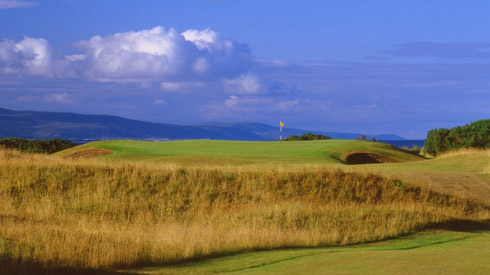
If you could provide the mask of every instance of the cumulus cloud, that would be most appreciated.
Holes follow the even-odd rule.
[[[264,65],[253,57],[248,45],[223,37],[211,29],[178,31],[174,29],[158,26],[151,29],[117,33],[105,36],[94,36],[90,39],[73,43],[73,48],[70,55],[62,55],[60,50],[56,50],[45,39],[26,37],[19,41],[5,40],[0,42],[0,80],[3,74],[14,75],[34,75],[62,79],[75,79],[90,82],[97,82],[101,85],[122,84],[132,84],[143,89],[158,89],[169,92],[215,93],[215,94],[240,96],[240,101],[252,104],[258,100],[252,96],[277,95],[293,95],[299,92],[294,86],[268,81],[260,76],[261,71],[256,68]],[[62,102],[62,98],[45,98],[43,101]],[[271,67],[286,66],[279,61],[273,61]],[[234,104],[231,97],[229,104]]]
[[[247,45],[241,44],[229,39],[222,38],[215,32],[209,29],[201,30],[188,30],[180,34],[173,28],[168,29],[159,26],[152,29],[133,32],[118,33],[104,37],[95,36],[88,40],[76,44],[84,53],[67,57],[83,69],[83,74],[88,78],[93,80],[115,82],[138,81],[149,81],[174,82],[212,80],[233,77],[248,70],[252,59]]]
[[[246,74],[250,70],[253,60],[250,50],[247,45],[222,37],[217,33],[209,29],[201,30],[190,30],[180,33],[172,28],[167,29],[160,26],[150,29],[132,32],[124,32],[106,36],[95,36],[88,40],[74,43],[79,52],[71,55],[63,56],[55,56],[52,48],[45,39],[26,37],[18,42],[7,40],[0,42],[0,72],[37,75],[68,77],[75,77],[101,82],[151,82],[160,83],[164,89],[175,90],[177,86],[187,86],[180,83],[219,81],[236,78]]]
[[[48,75],[46,76],[52,75],[54,63],[52,57],[52,52],[49,43],[44,39],[39,39],[27,37],[18,42],[7,40],[0,42],[0,72],[7,73],[21,73],[37,75]]]
[[[37,4],[37,3],[26,1],[8,1],[0,0],[0,10],[4,9],[19,8],[36,6]]]

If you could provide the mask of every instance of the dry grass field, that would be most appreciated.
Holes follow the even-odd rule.
[[[22,270],[29,266],[42,268],[107,269],[162,265],[244,252],[296,247],[319,247],[362,243],[386,239],[418,231],[436,224],[458,221],[486,222],[490,217],[490,211],[478,201],[447,194],[426,187],[408,183],[390,175],[379,176],[370,172],[346,171],[330,166],[316,166],[294,169],[271,164],[254,167],[186,167],[182,164],[68,159],[55,156],[30,155],[8,150],[0,150],[0,252],[3,268],[11,271]]]

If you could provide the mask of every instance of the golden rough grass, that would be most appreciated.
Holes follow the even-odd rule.
[[[2,258],[23,262],[33,262],[46,266],[84,268],[108,268],[156,265],[244,251],[292,247],[342,245],[377,240],[411,232],[431,224],[456,219],[486,220],[490,217],[488,210],[471,201],[436,192],[417,186],[409,186],[395,179],[370,174],[324,169],[302,169],[292,170],[263,167],[258,170],[201,168],[184,168],[177,165],[154,165],[138,163],[103,163],[92,161],[67,160],[39,155],[29,155],[7,150],[0,150],[0,254]]]
[[[455,156],[466,155],[475,155],[490,156],[490,150],[488,149],[467,148],[466,148],[462,148],[462,149],[455,150],[442,153],[436,157],[439,159],[441,159]]]

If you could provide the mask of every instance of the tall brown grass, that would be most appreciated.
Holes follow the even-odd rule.
[[[455,156],[466,155],[476,155],[489,156],[490,158],[490,151],[489,149],[469,148],[462,148],[460,149],[454,150],[442,153],[437,156],[438,159],[451,157]]]
[[[416,186],[411,186],[395,179],[375,175],[324,169],[301,169],[290,171],[266,166],[259,170],[199,168],[187,168],[174,165],[155,165],[136,163],[108,163],[68,160],[38,155],[29,155],[7,150],[0,150],[0,256],[21,262],[35,262],[44,266],[94,268],[107,268],[157,265],[210,256],[246,251],[291,247],[342,245],[383,239],[414,231],[433,223],[440,223],[455,219],[483,220],[489,217],[489,212],[476,203]]]

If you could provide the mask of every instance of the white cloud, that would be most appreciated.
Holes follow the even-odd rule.
[[[166,101],[161,99],[155,99],[153,102],[154,105],[161,105],[166,104]]]
[[[194,71],[202,73],[206,72],[209,68],[209,65],[206,59],[204,58],[200,58],[194,63],[193,67]]]
[[[5,9],[17,8],[28,7],[37,6],[38,4],[33,2],[25,1],[8,1],[0,0],[0,10]]]
[[[211,104],[202,109],[207,112],[206,116],[215,118],[224,117],[241,117],[245,113],[250,114],[250,112],[269,113],[279,113],[290,112],[294,108],[301,105],[301,100],[287,99],[278,100],[277,98],[266,95],[232,95],[226,98],[222,104]]]
[[[299,104],[299,101],[297,100],[291,100],[289,101],[282,101],[277,103],[276,106],[277,109],[283,111],[288,110],[295,106]]]
[[[161,83],[160,84],[160,89],[164,91],[178,91],[186,89],[190,89],[200,87],[205,85],[204,83],[200,82],[163,82]]]
[[[21,95],[16,98],[16,101],[23,102],[31,102],[40,101],[40,97],[39,96],[25,95]]]
[[[237,105],[238,101],[239,103],[239,98],[237,96],[233,95],[231,96],[227,99],[226,99],[224,103],[226,107],[231,108],[236,105]]]
[[[261,88],[261,84],[257,76],[252,74],[248,73],[233,79],[228,79],[224,80],[224,84],[226,92],[241,94],[255,94],[259,92]]]
[[[292,65],[284,61],[280,60],[258,60],[259,63],[265,67],[278,67],[278,68],[291,66]]]
[[[71,62],[82,61],[86,59],[87,57],[85,55],[81,54],[76,54],[72,55],[69,55],[65,56],[65,59]]]
[[[252,59],[248,46],[221,37],[215,32],[209,29],[201,30],[187,30],[181,34],[172,28],[168,29],[159,26],[151,29],[132,32],[117,33],[109,36],[95,36],[88,40],[75,43],[80,52],[62,57],[54,55],[54,52],[46,39],[26,37],[18,42],[7,40],[0,42],[0,73],[10,73],[65,77],[76,77],[101,82],[113,82],[122,83],[133,82],[146,83],[151,82],[158,83],[176,83],[172,89],[165,84],[161,84],[165,89],[176,90],[175,86],[181,83],[198,82],[219,82],[225,79],[233,79],[247,73],[251,69]],[[244,86],[245,91],[252,89]]]
[[[50,45],[45,39],[39,39],[27,37],[18,42],[7,40],[0,42],[0,71],[4,73],[22,73],[36,75],[42,75],[51,76],[53,72],[53,62]]]
[[[195,30],[188,30],[182,33],[182,35],[185,39],[185,40],[193,42],[200,50],[204,50],[206,49],[210,51],[212,50],[213,46],[214,45],[218,45],[220,47],[224,46],[219,43],[217,43],[218,41],[218,34],[208,28],[206,29],[201,31]],[[230,47],[232,47],[232,45],[227,43],[223,45]]]
[[[234,110],[234,111],[253,110],[259,107],[264,107],[271,106],[274,99],[267,97],[244,96],[231,95],[224,101],[224,105],[228,108]]]
[[[19,96],[15,99],[20,102],[39,102],[50,103],[67,104],[72,103],[72,101],[71,96],[67,93],[50,93],[52,94],[48,94],[41,96],[26,95],[20,96]]]
[[[180,83],[172,82],[163,82],[160,84],[160,88],[163,90],[168,91],[176,91],[182,88],[184,86]]]
[[[69,94],[65,93],[57,93],[59,94],[54,93],[53,94],[49,94],[42,97],[42,101],[48,103],[56,103],[67,104],[72,102],[72,101]]]
[[[26,37],[18,42],[10,40],[0,41],[0,74],[37,75],[62,78],[76,78],[93,82],[128,83],[135,83],[144,88],[157,87],[165,91],[186,91],[196,90],[241,95],[248,95],[270,93],[284,93],[274,84],[265,82],[254,73],[254,65],[260,64],[255,61],[247,45],[222,37],[216,32],[210,29],[198,30],[189,30],[179,33],[175,29],[158,26],[154,28],[138,31],[117,33],[106,36],[95,36],[87,40],[73,43],[78,51],[66,56],[57,55],[58,51],[54,51],[46,39]]]
[[[250,52],[247,46],[228,39],[223,39],[214,31],[207,29],[201,31],[193,30],[186,31],[181,34],[172,28],[168,29],[159,26],[152,29],[133,32],[118,33],[104,37],[94,36],[90,40],[77,43],[78,47],[83,51],[83,55],[78,55],[66,57],[84,68],[84,75],[92,80],[110,82],[126,82],[131,81],[135,82],[152,80],[162,82],[175,82],[209,80],[234,77],[248,70],[251,59]]]

